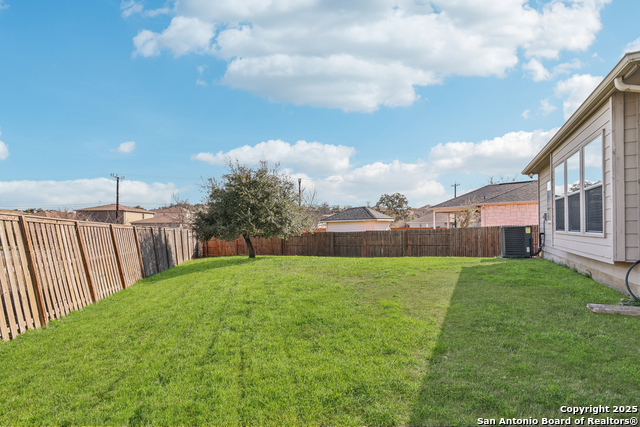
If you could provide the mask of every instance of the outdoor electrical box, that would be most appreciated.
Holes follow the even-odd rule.
[[[503,258],[531,258],[533,251],[532,226],[503,226],[501,229],[501,254]]]

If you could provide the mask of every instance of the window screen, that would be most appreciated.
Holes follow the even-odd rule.
[[[576,193],[568,197],[568,211],[569,231],[580,232],[580,193]]]
[[[555,229],[558,231],[563,231],[565,230],[564,211],[564,198],[560,198],[555,200],[555,209],[556,225]]]
[[[585,191],[585,220],[586,222],[585,227],[587,232],[603,232],[603,207],[602,186],[599,186]]]

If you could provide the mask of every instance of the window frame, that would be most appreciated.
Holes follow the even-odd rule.
[[[553,216],[552,228],[553,232],[564,235],[605,238],[606,234],[605,230],[606,220],[605,214],[606,210],[605,201],[606,201],[605,186],[605,129],[603,128],[594,136],[582,143],[578,148],[573,150],[563,157],[562,160],[552,164],[552,184]],[[602,179],[600,183],[587,187],[584,186],[584,151],[585,147],[598,139],[600,137]],[[586,231],[586,191],[597,188],[602,187],[602,231]],[[579,165],[580,189],[569,194],[567,178],[568,174],[567,164],[567,160],[577,153],[579,153]],[[569,231],[569,209],[568,202],[569,196],[580,194],[580,231]],[[557,230],[556,211],[556,200],[564,199],[564,230]],[[556,167],[563,166],[564,195],[560,197],[556,197]]]

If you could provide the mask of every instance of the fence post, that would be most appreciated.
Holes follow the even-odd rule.
[[[402,256],[405,257],[406,255],[407,238],[405,230],[402,230],[402,238],[403,242],[402,251]]]
[[[115,229],[113,224],[110,224],[110,226],[111,234],[115,250],[117,265],[119,272],[120,277],[122,281],[122,289],[126,289],[126,284],[124,272],[121,260],[120,254],[115,233]]]
[[[133,226],[133,229],[136,246],[142,275],[143,278],[146,278],[146,274],[144,266],[143,261],[141,250],[141,246],[140,245],[138,236],[137,227]]]
[[[86,272],[87,281],[92,301],[94,304],[97,300],[94,283],[93,281],[86,251],[82,238],[79,227],[79,222],[75,220],[75,226],[77,238],[79,243],[79,247],[82,261]]]
[[[364,253],[363,257],[367,257],[367,231],[364,231]]]
[[[333,257],[335,256],[335,239],[334,232],[331,232],[330,239],[330,246],[331,244],[330,251],[330,256]]]
[[[23,237],[23,244],[24,242],[27,258],[27,262],[30,274],[32,278],[32,282],[36,296],[37,308],[41,325],[46,325],[48,322],[48,318],[46,314],[45,305],[42,293],[42,289],[39,277],[36,270],[35,258],[31,248],[31,241],[25,217],[20,215],[19,220]]]
[[[167,269],[171,268],[169,264],[170,264],[170,260],[171,258],[169,252],[169,247],[167,233],[167,229],[163,227],[162,229],[164,236],[165,246],[165,250],[167,258]],[[176,260],[174,258],[174,265]],[[174,245],[175,247],[175,243],[174,241]]]

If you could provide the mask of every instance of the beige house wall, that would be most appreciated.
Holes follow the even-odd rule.
[[[552,189],[555,184],[551,171],[557,166],[580,149],[589,142],[600,135],[604,135],[604,233],[600,234],[575,233],[565,231],[561,232],[555,231],[555,222],[546,230],[551,239],[547,240],[546,245],[564,251],[585,257],[612,264],[614,260],[613,245],[613,184],[612,158],[613,154],[612,139],[611,102],[605,102],[591,117],[552,152],[550,171],[545,170],[539,174],[547,177],[551,175]],[[539,180],[539,186],[546,186],[546,181]],[[544,192],[544,206],[546,209],[546,191]],[[555,213],[552,205],[551,212],[553,218]],[[543,206],[542,196],[539,205]]]
[[[125,225],[130,225],[131,222],[154,217],[154,213],[148,212],[149,213],[129,212],[124,212],[124,221]]]
[[[109,223],[115,223],[115,211],[77,211],[78,220],[85,221],[89,221]],[[152,212],[145,213],[131,212],[123,211],[125,212],[120,212],[120,219],[119,224],[130,225],[132,221],[135,221],[155,217]]]
[[[333,221],[325,223],[327,224],[326,232],[348,232],[371,231],[384,231],[390,229],[390,221],[346,221],[342,222]]]
[[[546,238],[543,258],[565,265],[591,277],[595,280],[626,294],[625,277],[630,266],[640,257],[638,236],[639,228],[638,189],[638,128],[640,96],[630,93],[615,93],[585,122],[551,153],[547,167],[539,172],[539,223],[543,225],[543,214],[549,213],[545,226]],[[555,216],[552,193],[551,206],[547,205],[547,181],[554,185],[553,168],[599,135],[603,135],[604,151],[604,233],[600,235],[589,235],[555,231]],[[635,293],[640,293],[640,268],[636,268],[630,277],[631,290]]]

